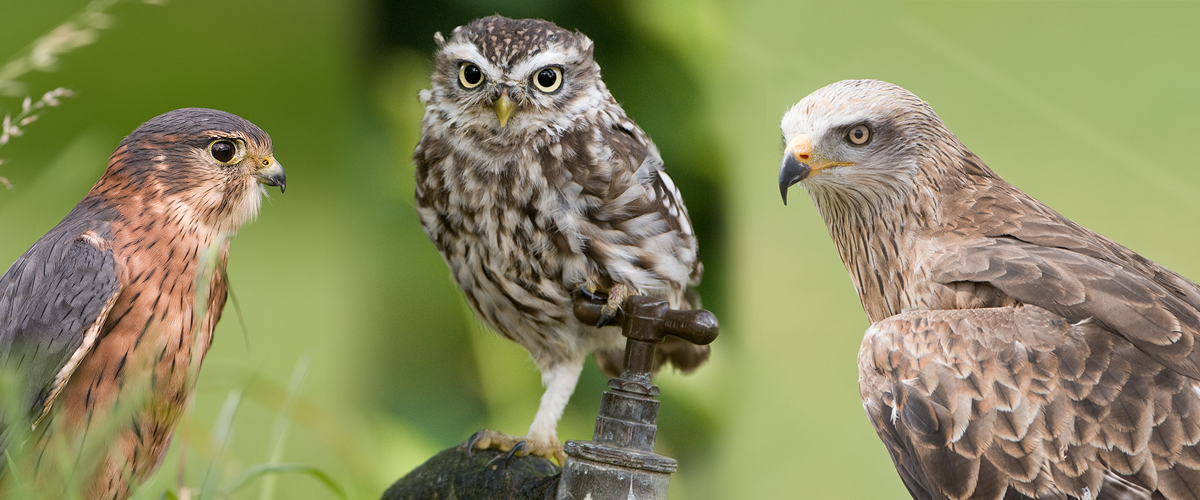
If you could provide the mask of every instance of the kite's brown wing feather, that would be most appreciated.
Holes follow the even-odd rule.
[[[1169,289],[1189,285],[1167,279],[1169,275],[1146,276],[1124,266],[1061,248],[1044,247],[1012,238],[974,240],[948,249],[932,263],[934,281],[946,284],[957,282],[985,282],[1022,303],[1035,305],[1053,312],[1072,322],[1088,319],[1131,342],[1155,360],[1192,379],[1200,380],[1200,350],[1193,348],[1200,331],[1200,313],[1185,294]]]
[[[948,212],[954,214],[955,232],[970,238],[1012,239],[1042,247],[1064,250],[1110,263],[1155,282],[1196,309],[1200,309],[1200,287],[1176,273],[1144,257],[1116,242],[1068,219],[1047,206],[999,178],[978,179],[976,184],[961,189],[946,201]]]
[[[990,309],[911,311],[878,322],[867,331],[859,356],[860,390],[868,416],[887,447],[900,474],[915,498],[943,499],[1058,498],[1147,498],[1156,490],[1169,500],[1198,498],[1188,487],[1200,474],[1200,400],[1196,382],[1167,367],[1096,321],[1072,322],[1034,305]]]

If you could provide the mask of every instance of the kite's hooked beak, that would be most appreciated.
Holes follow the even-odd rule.
[[[253,174],[263,185],[281,187],[281,193],[285,192],[286,188],[286,176],[284,171],[279,162],[275,160],[272,155],[262,160],[263,166]]]
[[[504,91],[494,105],[496,113],[502,128],[505,127],[510,117],[516,109],[516,103],[508,96],[508,92]]]
[[[822,170],[830,167],[855,165],[853,162],[840,162],[826,158],[815,152],[810,138],[805,134],[800,133],[789,140],[786,148],[779,175],[780,190],[785,206],[787,201],[787,191],[789,187],[810,177]]]
[[[779,185],[783,202],[786,206],[788,188],[808,177],[812,170],[809,164],[811,158],[812,146],[811,141],[806,134],[798,134],[789,141],[783,158],[779,175]]]
[[[811,170],[808,164],[801,163],[795,159],[792,155],[786,155],[783,161],[779,174],[779,185],[784,205],[787,205],[787,196],[789,187],[801,181],[807,177]]]

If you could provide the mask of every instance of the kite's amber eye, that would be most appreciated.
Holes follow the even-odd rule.
[[[460,65],[459,81],[466,89],[472,89],[480,85],[483,80],[483,75],[481,69],[475,64],[465,62]]]
[[[537,88],[543,92],[550,93],[556,91],[561,86],[562,80],[562,70],[557,67],[550,66],[541,69],[533,76],[533,82]]]
[[[210,152],[213,158],[219,162],[224,163],[230,162],[235,156],[237,148],[231,141],[225,140],[220,140],[213,143],[210,147]]]
[[[847,134],[847,139],[851,144],[860,146],[866,144],[870,139],[871,133],[869,128],[865,125],[857,125],[849,130]]]

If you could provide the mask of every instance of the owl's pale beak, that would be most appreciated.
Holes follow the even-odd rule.
[[[282,194],[286,189],[286,176],[284,171],[279,162],[275,160],[273,156],[266,158],[263,167],[256,171],[253,175],[257,178],[259,182],[265,185],[270,186],[280,187]]]
[[[509,97],[507,92],[504,92],[495,104],[495,111],[499,120],[501,127],[505,127],[509,118],[516,109],[516,103]]]

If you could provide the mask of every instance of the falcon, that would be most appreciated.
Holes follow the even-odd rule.
[[[628,295],[641,294],[666,299],[672,308],[700,307],[695,290],[702,273],[695,234],[681,197],[652,141],[625,113],[602,82],[591,39],[542,20],[489,16],[455,29],[449,41],[436,34],[438,48],[431,88],[420,93],[426,106],[421,139],[414,152],[417,208],[424,230],[440,252],[477,317],[497,333],[527,348],[541,372],[546,389],[527,436],[522,439],[486,430],[473,437],[473,446],[555,457],[562,463],[565,458],[555,428],[580,376],[586,355],[594,353],[601,367],[613,377],[621,371],[624,340],[618,327],[580,323],[572,312],[573,297],[580,294],[606,299],[605,315],[611,318]],[[673,337],[660,346],[660,364],[668,362],[686,373],[707,360],[708,346],[696,346]]]
[[[913,499],[1196,499],[1200,494],[1200,352],[1195,345],[1200,329],[1200,288],[1185,278],[1111,240],[1073,222],[1001,179],[955,137],[926,103],[905,89],[877,80],[836,82],[807,96],[784,115],[781,126],[786,146],[778,182],[785,204],[789,186],[800,183],[821,214],[870,321],[858,356],[860,395],[867,414]]]
[[[4,446],[23,444],[13,436],[27,437],[34,469],[8,472],[38,477],[43,486],[64,489],[63,478],[82,477],[82,498],[123,499],[156,469],[168,447],[172,432],[193,393],[200,366],[225,303],[227,280],[224,272],[231,237],[240,226],[256,216],[267,185],[285,188],[286,176],[273,155],[271,138],[252,123],[226,112],[189,107],[169,112],[145,122],[124,139],[110,157],[106,171],[80,203],[0,276],[0,367],[23,378],[25,390],[17,410],[6,409],[3,434]],[[61,464],[80,465],[74,461],[100,439],[100,456],[83,470],[64,470]]]

